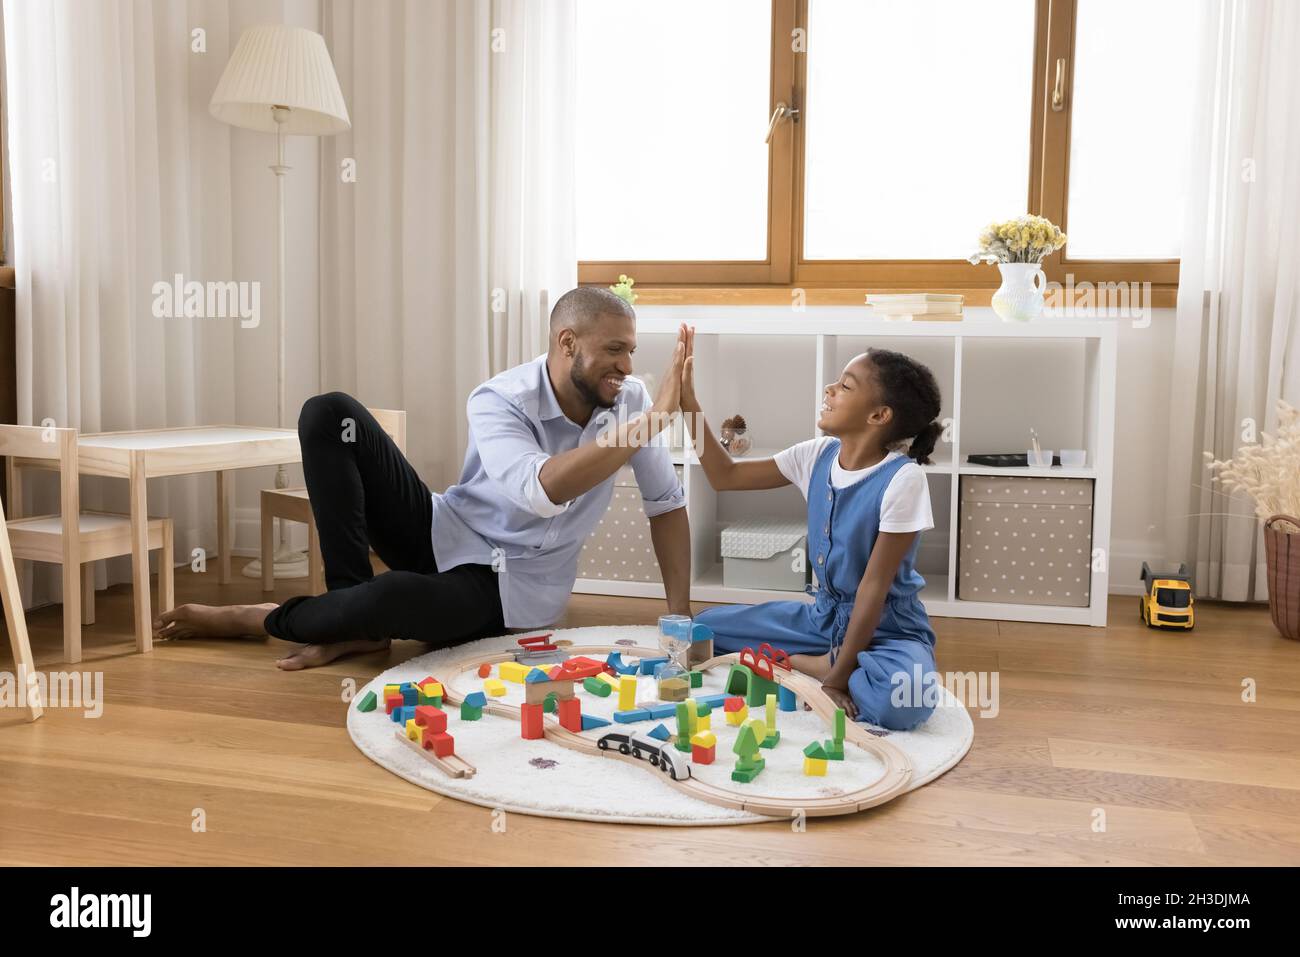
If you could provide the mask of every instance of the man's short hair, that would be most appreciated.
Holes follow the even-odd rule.
[[[556,301],[550,316],[550,330],[553,335],[562,328],[572,328],[577,335],[582,335],[603,315],[622,315],[635,321],[635,313],[631,305],[608,289],[594,286],[581,286],[567,292]]]

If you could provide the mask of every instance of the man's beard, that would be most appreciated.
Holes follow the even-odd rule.
[[[570,376],[571,383],[585,401],[599,408],[612,408],[617,400],[607,400],[602,397],[599,390],[599,378],[594,386],[587,380],[586,373],[587,366],[584,357],[579,353],[575,358],[571,367]]]

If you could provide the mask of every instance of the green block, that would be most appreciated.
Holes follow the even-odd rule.
[[[689,753],[693,750],[688,737],[677,735],[674,741],[674,747],[679,751],[685,753]]]
[[[824,749],[828,760],[843,761],[844,757],[843,741],[829,740],[824,742]]]
[[[828,760],[828,755],[824,747],[821,742],[813,741],[802,750],[806,757],[818,760]]]
[[[759,746],[760,748],[769,749],[775,748],[780,739],[780,734],[779,730],[774,730],[769,732]]]
[[[594,677],[589,677],[583,680],[583,686],[585,690],[600,697],[608,697],[612,691],[612,687],[609,683]]]
[[[833,725],[833,740],[841,743],[845,737],[846,727],[846,713],[844,709],[837,709],[836,712]]]
[[[480,719],[483,711],[482,707],[477,707],[462,703],[460,709],[460,717],[462,720],[475,721]]]
[[[697,671],[690,671],[690,687],[694,689],[702,688],[703,672]]]
[[[375,710],[377,705],[377,698],[375,692],[369,691],[363,697],[357,705],[358,710],[362,712],[370,712]]]
[[[729,695],[745,695],[748,690],[753,673],[748,667],[738,664],[731,664],[725,684],[725,692]]]
[[[711,715],[712,706],[703,702],[697,702],[697,717],[705,717]]]
[[[441,708],[443,699],[442,695],[427,695],[421,690],[418,696],[418,705],[430,705]]]
[[[751,708],[758,707],[765,707],[768,694],[778,694],[778,687],[776,683],[763,678],[757,674],[752,674],[749,683],[749,689],[747,697],[747,706]]]
[[[554,692],[550,692],[544,700],[543,707],[545,713],[555,713],[557,706],[557,694]]]

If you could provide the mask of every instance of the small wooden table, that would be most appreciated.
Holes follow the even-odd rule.
[[[230,506],[231,472],[240,469],[299,463],[302,455],[296,430],[238,426],[194,426],[174,428],[83,434],[78,437],[78,470],[80,474],[124,478],[129,481],[134,597],[137,621],[144,623],[135,636],[138,652],[152,651],[147,524],[147,479],[215,471],[217,488],[219,583],[230,582]],[[14,464],[22,467],[49,468],[47,460],[21,459]]]

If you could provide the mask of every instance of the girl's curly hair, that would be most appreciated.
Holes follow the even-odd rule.
[[[893,412],[892,427],[885,444],[890,447],[908,438],[912,440],[905,452],[920,464],[930,464],[930,455],[943,431],[943,425],[937,420],[941,406],[941,394],[936,378],[927,366],[901,353],[872,347],[867,352],[883,394],[883,401]]]

